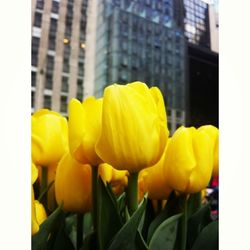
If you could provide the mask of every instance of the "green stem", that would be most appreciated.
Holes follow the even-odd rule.
[[[77,245],[76,249],[79,250],[81,247],[83,243],[83,226],[84,214],[82,213],[77,213],[77,242],[76,247]]]
[[[40,194],[44,193],[47,189],[47,182],[48,168],[46,167],[42,167],[42,176],[41,185]],[[41,200],[42,200],[43,205],[47,208],[47,193],[46,193]]]
[[[93,221],[94,230],[97,234],[97,225],[98,207],[97,194],[98,176],[98,166],[92,166],[92,205],[93,209],[92,213]]]
[[[131,216],[136,210],[138,206],[138,201],[137,194],[138,196],[137,185],[138,173],[131,173],[128,179],[128,186],[126,190],[126,195],[128,210]]]
[[[184,250],[186,249],[187,233],[187,200],[185,195],[183,198],[183,215],[181,219],[181,246],[180,250]]]

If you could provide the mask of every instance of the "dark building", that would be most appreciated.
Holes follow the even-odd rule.
[[[218,48],[218,41],[216,36],[218,32],[218,13],[215,12],[215,6],[207,4],[200,0],[184,0],[184,11],[185,35],[187,38],[187,106],[186,126],[190,126],[192,125],[197,127],[206,124],[210,124],[218,126]]]

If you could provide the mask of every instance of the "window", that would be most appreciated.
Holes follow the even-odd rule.
[[[31,107],[34,108],[35,100],[35,93],[33,90],[31,93]]]
[[[50,33],[54,33],[55,34],[57,30],[57,19],[51,18],[50,25]]]
[[[48,46],[49,50],[55,50],[56,43],[56,39],[55,34],[51,34],[50,32],[49,37],[49,45]]]
[[[54,57],[50,55],[47,55],[47,65],[46,66],[47,72],[49,72],[53,71],[54,65]]]
[[[44,0],[37,0],[36,6],[36,10],[37,9],[43,10],[44,6]]]
[[[127,66],[128,64],[128,60],[126,56],[124,54],[122,58],[122,63],[120,63],[124,66]]]
[[[33,66],[37,66],[38,62],[38,52],[39,48],[40,38],[36,37],[32,37],[32,64]]]
[[[58,13],[59,11],[59,2],[57,1],[52,1],[52,12],[54,13]]]
[[[71,47],[70,45],[65,45],[64,48],[64,58],[69,58],[70,57],[70,53]]]
[[[76,98],[81,101],[82,101],[83,97],[83,80],[82,79],[78,79],[77,82],[77,94]]]
[[[84,72],[84,63],[82,62],[78,62],[78,74],[79,76],[83,76]]]
[[[67,103],[68,105],[67,100],[67,96],[61,96],[60,111],[61,112],[65,112],[66,114],[67,110]]]
[[[181,118],[182,114],[182,112],[178,110],[176,112],[176,117]]]
[[[68,77],[64,76],[63,75],[62,80],[61,91],[64,92],[68,92]]]
[[[122,40],[122,49],[123,51],[127,51],[128,47],[127,41],[126,40]]]
[[[53,83],[53,77],[52,73],[46,73],[45,80],[45,88],[48,89],[52,89]]]
[[[63,63],[63,72],[68,73],[69,73],[69,59],[68,58],[64,58]]]
[[[51,109],[51,96],[49,95],[44,95],[44,108]]]
[[[31,82],[32,86],[36,86],[36,72],[32,71],[31,74]]]
[[[41,27],[42,19],[42,14],[38,12],[35,12],[34,22],[34,26],[39,27]]]

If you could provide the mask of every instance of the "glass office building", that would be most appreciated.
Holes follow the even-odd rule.
[[[144,82],[149,86],[158,86],[163,93],[168,110],[168,121],[170,130],[173,131],[180,125],[185,123],[186,92],[185,85],[185,56],[186,52],[184,31],[174,19],[174,14],[173,1],[169,0],[157,1],[121,1],[99,0],[97,6],[97,19],[96,46],[94,94],[98,97],[102,95],[104,87],[113,83],[126,83],[138,80]]]

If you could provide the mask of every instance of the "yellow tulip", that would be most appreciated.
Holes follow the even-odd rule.
[[[167,131],[166,115],[163,98],[160,91],[156,87],[149,89],[144,83],[138,82],[125,85],[114,84],[105,88],[104,92],[101,135],[96,145],[96,151],[102,160],[119,170],[127,170],[131,173],[139,172],[142,169],[153,165],[159,160],[165,147],[169,132]]]
[[[31,199],[31,203],[32,219],[31,218],[32,225],[32,235],[36,234],[39,230],[39,224],[36,217],[35,201],[33,186],[30,188],[32,188]]]
[[[47,216],[44,206],[37,200],[34,201],[34,202],[36,214],[36,218],[39,225],[39,226],[46,220]]]
[[[187,128],[182,126],[176,130],[171,140],[168,145],[165,157],[165,165],[166,165],[164,173],[166,180],[170,187],[180,192],[191,193],[199,192],[207,186],[210,180],[212,172],[213,164],[213,150],[211,140],[209,136],[203,131],[198,130],[193,127]]]
[[[96,99],[92,96],[85,99],[82,103],[75,99],[72,99],[69,104],[69,145],[72,156],[78,161],[83,164],[90,164],[93,166],[95,166],[102,162],[95,152],[95,145],[98,138],[100,134],[101,118],[102,106],[102,99]]]
[[[172,191],[172,188],[170,188],[166,179],[163,173],[164,173],[166,165],[164,164],[165,162],[165,154],[166,150],[165,150],[159,162],[157,162],[154,166],[147,168],[142,171],[144,171],[143,178],[146,192],[148,192],[148,197],[153,200],[160,200],[167,199]],[[167,146],[171,140],[172,139],[168,139],[168,141]]]
[[[56,200],[59,205],[63,201],[63,206],[66,211],[83,213],[91,210],[92,202],[92,170],[90,165],[86,164],[85,165],[81,164],[74,159],[68,151],[63,157],[60,161],[57,168],[55,182],[55,190]]]
[[[146,193],[147,193],[147,189],[145,183],[144,176],[147,175],[147,171],[144,171],[147,169],[144,169],[140,171],[138,177],[138,182],[137,180],[138,186],[138,202],[142,202],[141,201]]]
[[[213,147],[214,158],[213,163],[213,177],[217,177],[219,173],[219,130],[215,126],[209,125],[203,125],[205,126],[201,126],[198,130],[206,132],[210,137],[212,139]]]
[[[46,211],[45,210],[42,204],[37,200],[35,200],[34,194],[34,190],[32,185],[31,202],[32,220],[32,235],[36,234],[39,230],[40,225],[42,224],[47,217]]]
[[[68,129],[67,122],[66,118],[55,112],[46,109],[42,109],[32,114],[32,160],[36,165],[45,166],[45,167],[51,164],[51,163],[58,162],[62,156],[67,150],[68,146]]]
[[[123,192],[128,183],[128,178],[129,172],[126,170],[117,170],[115,169],[110,165],[106,163],[103,163],[99,165],[98,172],[100,176],[105,183],[110,183],[112,187],[112,189],[115,194],[119,194]]]
[[[38,170],[35,164],[33,162],[32,164],[32,183],[33,185],[36,181],[38,177]]]

